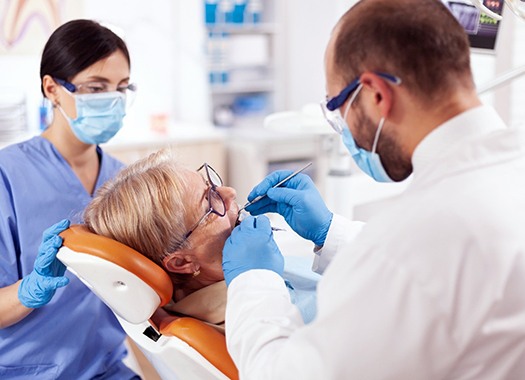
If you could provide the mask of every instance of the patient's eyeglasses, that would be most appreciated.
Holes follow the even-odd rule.
[[[226,214],[226,207],[223,199],[220,194],[216,189],[219,187],[223,186],[223,182],[221,178],[215,170],[210,166],[206,162],[196,171],[199,172],[204,169],[206,174],[207,180],[207,184],[211,187],[209,187],[207,196],[208,202],[208,209],[206,213],[195,223],[185,235],[184,240],[186,240],[203,221],[212,213],[222,217]]]
[[[223,186],[223,181],[217,172],[210,166],[206,162],[196,171],[199,172],[204,169],[206,176],[205,180],[209,187],[207,194],[208,205],[208,209],[204,215],[193,225],[185,235],[179,246],[174,251],[180,248],[189,237],[196,229],[200,225],[204,222],[209,215],[213,213],[221,217],[225,216],[226,212],[226,208],[225,203],[219,192],[217,191],[217,187]]]

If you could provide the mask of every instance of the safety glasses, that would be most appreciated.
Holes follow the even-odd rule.
[[[325,118],[329,124],[338,134],[342,134],[345,123],[339,109],[347,100],[352,95],[350,102],[351,104],[363,86],[360,80],[360,75],[352,81],[336,96],[321,102],[321,108]],[[389,74],[381,72],[373,72],[377,75],[393,84],[398,85],[402,82],[399,77]]]

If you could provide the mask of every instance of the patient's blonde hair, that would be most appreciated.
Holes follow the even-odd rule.
[[[105,183],[98,191],[84,212],[84,222],[91,231],[118,241],[127,245],[143,254],[158,264],[163,267],[162,258],[177,249],[183,248],[187,243],[183,239],[188,227],[185,218],[194,218],[195,210],[187,210],[184,200],[189,191],[183,174],[187,169],[176,162],[172,152],[168,150],[161,150],[132,164],[123,170],[113,179]]]

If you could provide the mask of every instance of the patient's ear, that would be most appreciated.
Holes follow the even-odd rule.
[[[196,272],[200,269],[200,265],[196,264],[196,256],[186,253],[182,251],[178,251],[173,253],[169,255],[163,260],[164,268],[168,271],[173,273],[192,274]]]

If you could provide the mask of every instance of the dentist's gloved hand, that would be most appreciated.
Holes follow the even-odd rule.
[[[231,235],[225,243],[223,250],[223,260],[222,264],[225,280],[228,287],[233,279],[242,273],[254,269],[265,269],[273,271],[282,276],[284,269],[284,259],[274,240],[269,219],[265,216],[260,216],[256,218],[252,216],[247,216],[233,231]]]
[[[267,197],[263,198],[245,209],[253,215],[258,215],[270,212],[276,212],[283,216],[292,229],[298,234],[304,238],[314,242],[318,246],[323,246],[333,217],[333,213],[329,211],[310,177],[304,174],[299,174],[287,181],[280,187],[272,189],[272,187],[291,173],[291,171],[275,171],[267,176],[263,181],[252,190],[248,196],[249,202],[260,195],[267,194]]]
[[[65,272],[66,268],[56,257],[58,250],[62,244],[62,239],[58,234],[69,227],[70,223],[68,220],[64,219],[44,231],[42,241],[35,262],[33,271],[22,279],[18,291],[18,298],[23,305],[29,308],[38,308],[48,303],[54,295],[57,288],[65,286],[69,283],[69,279],[63,276]]]

